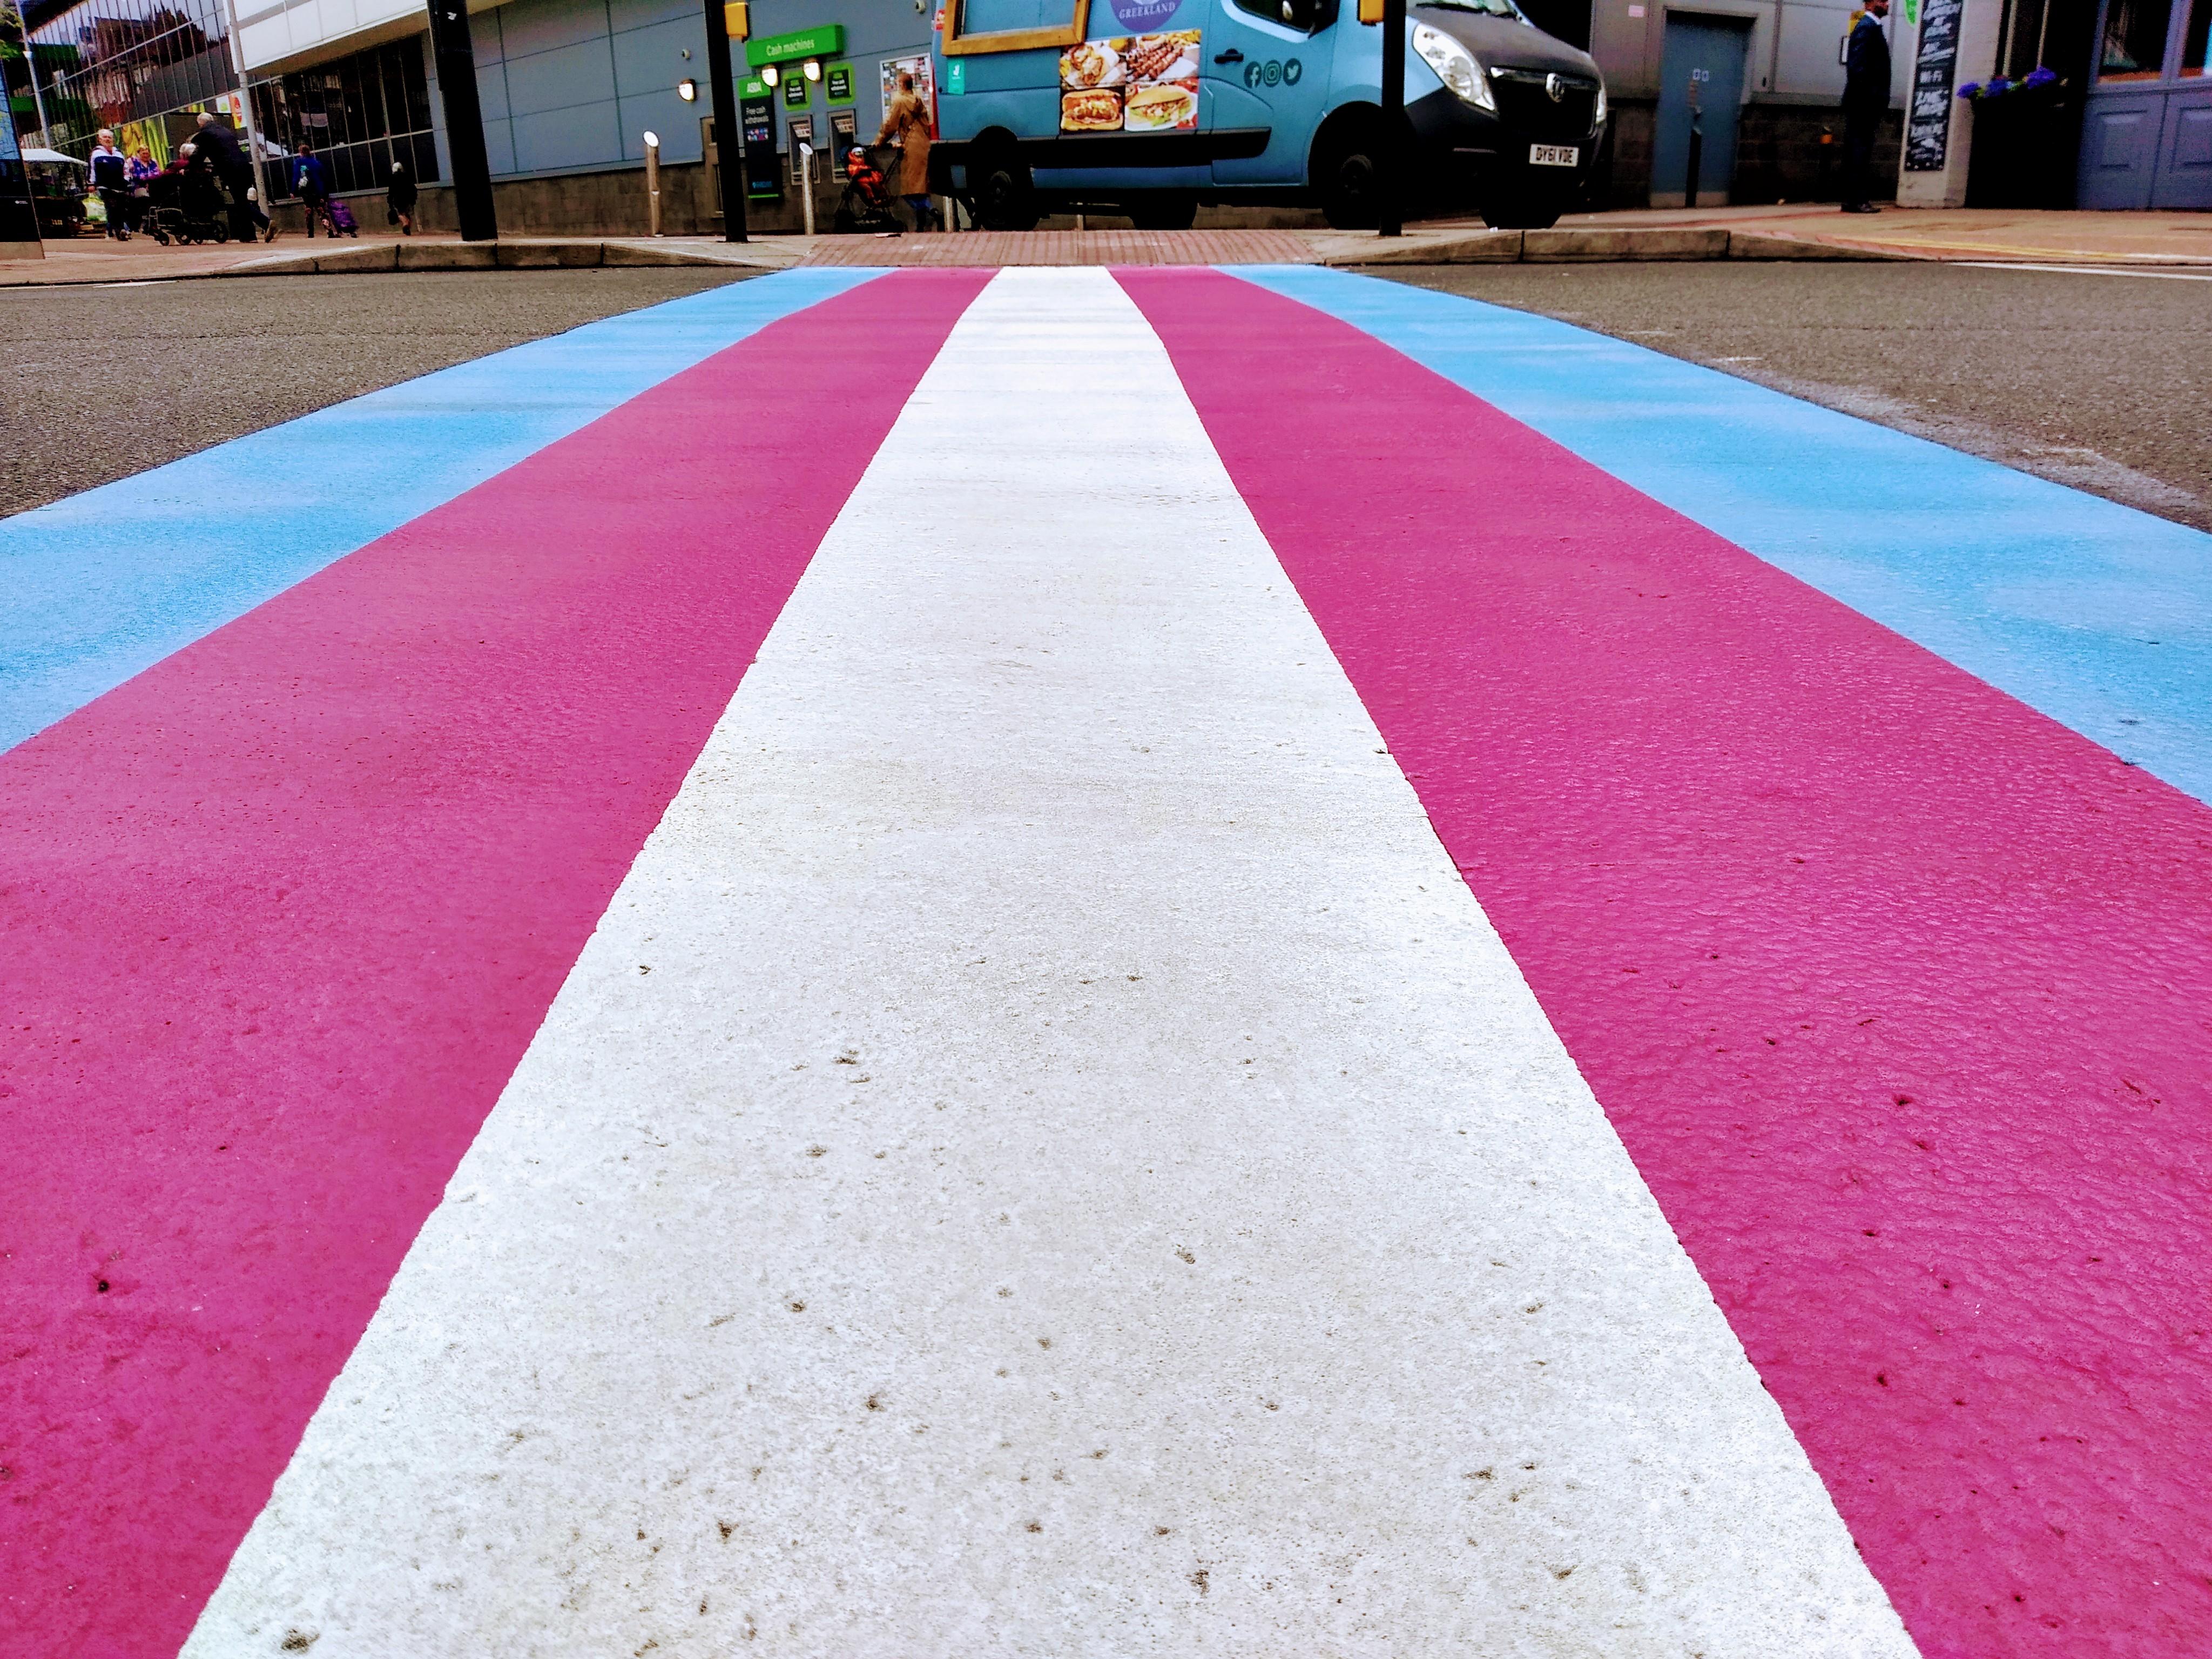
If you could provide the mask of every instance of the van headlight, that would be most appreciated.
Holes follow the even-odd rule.
[[[1592,124],[1593,131],[1601,128],[1607,121],[1608,110],[1606,89],[1601,80],[1595,96]]]
[[[1497,106],[1484,68],[1464,45],[1453,37],[1429,25],[1416,22],[1412,31],[1412,43],[1417,54],[1432,69],[1444,86],[1459,98],[1474,106],[1495,113]]]

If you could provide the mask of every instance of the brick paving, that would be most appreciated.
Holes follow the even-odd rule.
[[[808,265],[960,267],[1293,264],[1319,263],[1321,256],[1311,236],[1293,231],[1272,229],[1200,229],[1180,231],[1103,229],[1091,231],[994,232],[819,239],[801,263]]]

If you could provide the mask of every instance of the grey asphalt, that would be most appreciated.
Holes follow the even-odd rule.
[[[361,394],[516,344],[737,279],[732,273],[705,268],[620,268],[557,270],[326,276],[166,282],[122,287],[84,286],[0,289],[0,331],[9,364],[0,393],[0,515],[21,511]]]
[[[2212,365],[2201,346],[2212,330],[2212,282],[2136,275],[2086,275],[1919,263],[1788,264],[1740,263],[1414,268],[1373,274],[1537,312],[1616,336],[2204,529],[2212,530]]]

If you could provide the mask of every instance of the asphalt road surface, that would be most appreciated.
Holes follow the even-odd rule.
[[[541,337],[734,280],[733,273],[706,268],[623,268],[490,273],[325,276],[0,290],[0,322],[12,368],[0,407],[0,514],[12,514],[147,469],[345,399]]]
[[[2191,344],[2212,328],[2212,281],[2132,274],[2112,276],[1913,263],[1822,264],[1717,263],[1419,268],[1390,273],[1403,281],[1547,314],[1709,366],[2182,522],[2212,530],[2212,423],[2204,417],[2212,368]]]

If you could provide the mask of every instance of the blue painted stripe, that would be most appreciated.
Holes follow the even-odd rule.
[[[0,522],[0,750],[14,745],[155,663],[371,541],[451,500],[659,383],[786,316],[883,275],[879,270],[794,270],[722,287],[579,328],[377,392]]]
[[[2212,536],[2169,521],[1563,322],[1387,281],[1310,267],[1243,268],[1233,273],[1355,325],[1661,502],[2201,799],[2212,801]]]

